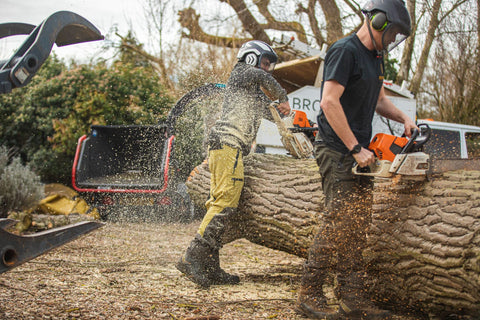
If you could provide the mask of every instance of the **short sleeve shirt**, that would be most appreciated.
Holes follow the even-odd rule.
[[[345,88],[340,100],[343,109],[347,118],[348,123],[356,138],[362,146],[367,147],[370,141],[372,132],[372,122],[380,90],[383,84],[383,58],[377,56],[376,52],[368,50],[361,42],[355,33],[338,41],[329,49],[325,58],[324,71],[323,77],[324,81],[335,80]],[[327,146],[337,151],[344,153],[349,151],[330,126],[321,110],[318,118],[319,132],[317,139],[322,139]]]

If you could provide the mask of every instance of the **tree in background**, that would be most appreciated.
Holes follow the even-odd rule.
[[[101,62],[91,65],[74,65],[68,68],[54,56],[47,60],[29,86],[18,90],[14,90],[11,94],[0,96],[0,112],[3,118],[0,130],[0,143],[12,149],[41,176],[43,182],[56,182],[69,183],[72,163],[77,141],[80,136],[89,132],[90,124],[155,124],[166,116],[173,100],[165,91],[161,85],[159,76],[149,64],[139,64],[131,59],[117,61],[109,66]]]
[[[420,110],[423,114],[432,116],[441,121],[469,124],[480,126],[480,119],[477,108],[480,104],[480,7],[480,0],[476,0],[476,9],[475,3],[471,2],[448,24],[443,28],[443,33],[439,38],[432,59],[432,66],[426,77],[427,83],[424,89],[425,95],[425,107]],[[476,12],[476,18],[468,12]]]
[[[205,0],[201,2],[190,2],[178,11],[178,19],[182,29],[182,38],[212,46],[235,49],[247,40],[258,39],[272,44],[273,38],[283,34],[293,35],[297,39],[308,43],[319,48],[324,44],[329,45],[340,38],[356,31],[363,22],[361,7],[367,0],[359,2],[348,0],[299,0],[288,2],[280,0]],[[469,29],[478,29],[478,23],[476,18],[475,2],[466,0],[406,0],[406,4],[411,14],[413,34],[401,47],[404,51],[395,51],[388,60],[393,68],[391,74],[400,85],[405,81],[409,82],[408,89],[423,102],[424,87],[429,87],[430,77],[426,77],[436,65],[434,57],[436,48],[443,41],[441,37],[452,30],[447,30],[459,16],[463,19],[455,32],[461,32],[462,25],[469,24]],[[445,50],[449,52],[445,56],[454,58],[457,47],[453,45]],[[474,43],[478,41],[476,35],[468,39]],[[287,55],[279,55],[284,59],[290,59]],[[153,0],[147,0],[150,4],[158,2]],[[396,60],[400,61],[400,65],[391,62]],[[218,10],[209,10],[213,5]],[[397,76],[396,67],[399,71]]]

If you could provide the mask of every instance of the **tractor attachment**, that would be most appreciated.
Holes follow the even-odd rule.
[[[8,23],[0,24],[0,38],[15,35],[21,35],[28,34],[27,38],[14,54],[8,60],[0,61],[0,94],[4,93],[8,93],[14,88],[22,87],[27,85],[48,57],[55,42],[58,46],[62,46],[90,41],[101,40],[104,38],[100,31],[88,21],[82,17],[72,12],[64,11],[60,11],[51,15],[36,27],[28,24],[18,23]]]
[[[29,235],[21,236],[13,234],[4,229],[14,225],[17,221],[10,219],[0,219],[0,273],[8,271],[55,248],[74,240],[80,236],[99,228],[104,224],[92,221],[84,221],[71,225],[44,231]]]
[[[49,56],[54,43],[60,46],[90,41],[100,40],[104,38],[100,31],[88,21],[75,13],[66,11],[60,11],[51,15],[38,26],[22,23],[8,23],[0,24],[0,38],[16,35],[29,35],[20,47],[9,59],[0,61],[0,94],[10,93],[12,89],[22,87],[27,85]],[[0,219],[0,273],[5,272],[42,254],[73,240],[102,226],[102,223],[91,221],[82,222],[29,235],[21,236],[10,233],[4,229],[15,223],[13,219]]]

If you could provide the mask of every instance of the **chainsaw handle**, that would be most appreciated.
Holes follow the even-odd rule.
[[[431,135],[431,128],[425,123],[422,124],[419,124],[418,126],[420,130],[419,134],[421,135],[417,137],[417,138],[415,142],[415,148],[418,149],[421,147],[430,139]],[[421,138],[420,141],[418,138]]]
[[[294,133],[299,132],[313,132],[318,131],[318,127],[311,127],[307,128],[297,127],[292,127],[287,129],[291,130],[290,131]]]
[[[421,130],[415,129],[413,129],[412,134],[409,140],[400,153],[402,154],[404,153],[408,153],[413,151],[413,149],[418,149],[424,145],[429,139],[431,135],[431,128],[427,125],[429,124],[419,124],[418,127]]]

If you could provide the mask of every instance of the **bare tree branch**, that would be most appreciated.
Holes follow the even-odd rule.
[[[343,31],[343,27],[341,21],[340,11],[335,1],[336,0],[318,0],[322,8],[326,22],[327,36],[327,43],[331,44],[344,36]]]
[[[135,45],[129,42],[127,38],[124,37],[117,33],[116,34],[121,40],[120,47],[127,49],[136,53],[154,63],[161,76],[163,82],[162,84],[169,90],[173,90],[174,86],[173,82],[171,81],[166,68],[165,63],[163,59],[152,55],[147,52],[139,45]]]
[[[362,11],[361,13],[360,6],[355,1],[345,0],[344,1],[351,9],[360,19],[362,22],[364,18]]]
[[[254,39],[263,41],[267,43],[271,43],[270,39],[266,33],[263,27],[254,17],[248,9],[244,1],[245,0],[218,0],[221,2],[227,3],[234,9],[238,16],[245,30],[246,31],[251,34]]]
[[[412,58],[414,48],[415,38],[415,33],[417,28],[416,13],[416,0],[407,0],[407,8],[410,14],[412,26],[412,35],[406,39],[403,51],[400,65],[400,69],[397,75],[396,82],[400,85],[406,80],[408,80],[409,76],[409,72],[411,68]]]
[[[308,2],[308,6],[307,8],[303,7],[303,5],[299,3],[297,8],[296,13],[306,13],[315,39],[318,45],[321,47],[326,41],[322,34],[320,27],[319,29],[319,25],[315,12],[315,5],[317,0],[309,0]]]
[[[415,94],[419,91],[422,79],[427,65],[428,57],[434,39],[435,33],[440,23],[439,18],[440,7],[443,0],[435,0],[432,7],[431,16],[427,32],[427,36],[424,42],[424,44],[419,61],[417,65],[417,69],[410,85],[409,90]]]
[[[305,30],[301,24],[295,21],[285,22],[281,22],[275,19],[268,9],[268,6],[271,0],[257,0],[255,3],[258,8],[260,13],[265,17],[268,23],[263,27],[266,29],[272,29],[282,31],[293,31],[296,33],[297,39],[303,42],[307,43],[306,33]]]
[[[182,27],[188,29],[189,33],[182,32],[182,37],[198,41],[209,44],[226,47],[233,48],[237,48],[243,43],[252,39],[248,38],[240,39],[232,37],[226,37],[216,36],[205,33],[199,24],[199,14],[198,16],[193,8],[187,8],[178,12],[179,20]]]

